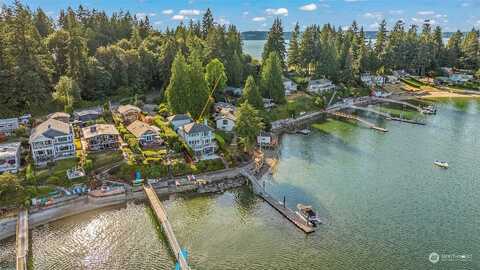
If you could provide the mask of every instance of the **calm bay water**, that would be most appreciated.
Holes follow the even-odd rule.
[[[273,175],[266,177],[267,188],[280,199],[285,195],[288,204],[293,207],[298,203],[312,204],[326,221],[314,234],[306,236],[250,191],[247,187],[215,195],[175,198],[165,203],[180,243],[190,252],[193,269],[339,269],[480,269],[480,100],[439,102],[439,114],[428,117],[427,126],[420,126],[379,120],[379,124],[389,128],[389,133],[380,133],[343,122],[331,121],[315,125],[314,132],[309,136],[287,135],[282,140],[279,165]],[[142,203],[130,203],[125,207],[112,208],[65,219],[32,230],[32,269],[173,269],[173,258],[148,206]],[[14,269],[14,239],[0,242],[0,269]],[[442,254],[472,255],[472,262],[440,262],[434,265],[427,260],[431,252]],[[449,160],[450,169],[444,170],[431,165],[434,159]]]

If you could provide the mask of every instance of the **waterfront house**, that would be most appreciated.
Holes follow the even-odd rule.
[[[94,121],[101,117],[103,112],[102,108],[94,108],[90,109],[87,109],[73,112],[74,117],[74,121],[82,125],[90,121]]]
[[[297,84],[291,80],[285,77],[283,79],[283,83],[285,90],[285,95],[287,96],[292,94],[292,93],[297,91]]]
[[[307,89],[307,91],[311,93],[317,94],[321,94],[327,92],[332,91],[336,89],[336,87],[330,80],[326,79],[319,79],[317,80],[310,80]]]
[[[159,137],[159,132],[158,128],[147,124],[141,121],[137,120],[127,126],[127,129],[138,139],[139,143],[141,146],[145,146],[155,144],[162,144],[163,142]]]
[[[180,127],[178,130],[178,133],[192,150],[196,156],[203,158],[214,154],[216,147],[214,140],[214,135],[213,130],[209,127],[205,120],[205,124],[201,124],[193,122]]]
[[[20,151],[21,143],[19,142],[11,142],[13,143],[8,143],[0,144],[0,174],[5,172],[16,173],[17,173],[20,167]]]
[[[375,85],[379,85],[380,86],[385,84],[386,82],[386,78],[383,76],[377,76],[371,75],[368,73],[363,73],[365,74],[361,74],[360,79],[365,85],[370,87]]]
[[[110,124],[96,124],[91,126],[83,128],[82,131],[83,138],[85,142],[87,150],[91,151],[118,150],[120,145],[120,136],[118,131],[114,125]]]
[[[127,124],[129,124],[139,119],[141,111],[141,109],[135,106],[129,104],[127,105],[120,105],[117,109],[117,111],[121,117],[123,122]]]
[[[398,77],[393,75],[387,75],[386,81],[391,84],[396,84],[400,83],[400,81]]]
[[[216,125],[217,129],[224,131],[231,132],[234,128],[236,119],[235,114],[235,110],[231,109],[228,109],[224,108],[217,112],[214,117],[216,122]]]
[[[473,80],[473,75],[467,74],[457,73],[453,73],[455,74],[451,74],[449,77],[450,82],[454,84],[463,84],[465,83]]]
[[[262,131],[258,136],[257,134],[257,145],[261,147],[274,147],[277,143],[277,139],[275,135],[273,133],[269,132]]]
[[[0,119],[0,134],[2,133],[6,135],[11,135],[15,130],[19,128],[19,123],[18,118],[9,118],[5,119]]]
[[[176,131],[181,127],[194,121],[192,119],[189,115],[185,114],[177,114],[167,118],[173,129]]]
[[[75,146],[73,142],[74,138],[73,129],[71,125],[67,123],[51,118],[36,126],[32,131],[29,139],[29,143],[31,148],[31,152],[34,163],[38,166],[46,165],[47,163],[62,159],[70,158],[75,156]]]
[[[50,114],[46,117],[49,119],[54,119],[65,123],[69,123],[70,119],[70,114],[63,112],[57,112]]]

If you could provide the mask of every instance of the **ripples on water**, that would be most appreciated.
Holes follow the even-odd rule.
[[[296,203],[311,203],[328,222],[312,235],[306,236],[245,187],[216,195],[188,197],[181,196],[165,202],[171,221],[180,243],[190,252],[192,268],[209,270],[306,269],[332,269],[339,270],[362,269],[433,269],[427,255],[434,251],[443,254],[472,254],[473,262],[439,262],[434,269],[479,269],[480,247],[480,205],[479,157],[480,149],[480,107],[477,101],[460,102],[441,103],[437,116],[429,116],[427,127],[391,122],[380,123],[388,128],[389,132],[385,134],[335,121],[315,125],[316,129],[310,136],[287,135],[281,143],[281,160],[275,174],[267,179],[267,188],[280,199],[286,195],[288,205],[295,207]],[[173,258],[148,207],[144,204],[129,203],[126,207],[109,209],[78,216],[49,224],[32,230],[32,269],[173,269]],[[0,242],[0,269],[12,269],[14,258],[14,241],[10,239]],[[434,167],[431,162],[436,159],[447,159],[452,167],[444,170]]]

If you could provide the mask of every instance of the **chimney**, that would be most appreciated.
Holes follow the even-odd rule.
[[[96,126],[94,125],[90,127],[90,129],[91,133],[95,133],[96,131]]]

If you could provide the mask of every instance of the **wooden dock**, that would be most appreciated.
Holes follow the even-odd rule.
[[[357,116],[341,112],[329,112],[329,114],[330,114],[337,117],[344,118],[350,120],[354,120],[363,124],[369,128],[372,129],[383,132],[388,132],[388,129],[376,126],[376,125],[364,119]]]
[[[28,241],[29,239],[28,230],[29,232],[28,225],[28,211],[25,209],[21,209],[18,214],[16,230],[16,270],[27,270],[27,260],[29,245]]]
[[[242,175],[246,177],[252,184],[255,193],[259,196],[291,222],[300,229],[304,232],[308,234],[314,232],[315,228],[307,224],[307,222],[298,215],[292,210],[276,199],[265,191],[256,178],[247,171],[243,170]]]
[[[183,254],[180,246],[173,231],[172,227],[168,219],[166,211],[158,197],[154,189],[150,186],[145,186],[143,187],[152,208],[156,216],[160,223],[167,238],[169,244],[176,258],[181,270],[189,270],[191,269],[188,264]]]
[[[392,116],[388,113],[382,112],[371,108],[361,107],[353,105],[348,108],[364,111],[372,113],[385,117],[385,119],[393,121],[403,122],[408,123],[420,125],[425,125],[425,123],[409,119],[408,119],[397,117]]]

